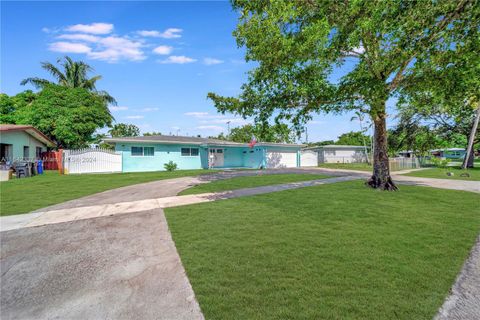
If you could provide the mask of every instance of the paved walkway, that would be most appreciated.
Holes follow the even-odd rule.
[[[0,239],[2,244],[0,260],[1,266],[0,306],[2,319],[142,319],[146,320],[163,319],[204,319],[173,242],[162,209],[157,209],[137,213],[47,225],[35,228],[26,228],[0,233]]]
[[[456,281],[451,290],[451,294],[447,299],[435,318],[435,320],[464,320],[471,319],[473,320],[480,319],[480,236],[476,239],[476,243],[456,280]]]

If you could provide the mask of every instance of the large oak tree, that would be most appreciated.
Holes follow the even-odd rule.
[[[239,0],[233,2],[233,6],[240,14],[238,26],[234,33],[239,46],[246,47],[246,61],[257,61],[258,66],[251,71],[239,97],[223,97],[214,93],[208,93],[219,111],[236,113],[246,116],[254,116],[258,122],[271,118],[290,120],[299,131],[315,112],[338,112],[357,110],[370,116],[375,128],[374,138],[375,142],[373,174],[368,183],[371,187],[386,190],[396,190],[389,171],[387,148],[387,101],[403,87],[418,60],[429,61],[423,58],[433,52],[450,50],[456,45],[461,45],[463,37],[478,36],[479,6],[476,0],[407,1],[393,0],[376,1],[346,0],[341,1],[291,0]],[[353,60],[353,67],[341,68],[347,60]],[[332,74],[340,69],[344,74],[337,80]]]

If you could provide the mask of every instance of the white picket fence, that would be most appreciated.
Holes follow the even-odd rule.
[[[122,172],[122,155],[118,154],[111,150],[98,148],[84,148],[86,149],[70,150],[63,150],[63,165],[65,174],[99,173]]]

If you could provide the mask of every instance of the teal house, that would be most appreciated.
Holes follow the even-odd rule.
[[[4,163],[24,160],[29,161],[33,161],[36,159],[40,159],[41,153],[47,151],[47,148],[54,148],[56,144],[41,132],[32,126],[28,125],[0,124],[0,162]]]
[[[114,144],[116,152],[122,155],[122,172],[154,171],[165,170],[164,165],[172,160],[180,170],[193,169],[226,168],[284,168],[300,166],[300,149],[305,145],[297,144],[275,143],[263,143],[259,142],[253,145],[222,140],[196,137],[158,135],[154,136],[129,137],[121,138],[107,138],[103,140],[108,143]]]

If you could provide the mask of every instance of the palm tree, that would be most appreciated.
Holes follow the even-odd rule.
[[[96,82],[102,78],[102,76],[98,75],[88,79],[88,73],[94,69],[89,65],[81,61],[73,61],[70,57],[66,56],[62,59],[58,59],[56,62],[62,66],[63,70],[60,69],[51,63],[47,62],[41,62],[42,68],[49,72],[57,81],[58,85],[74,88],[83,88],[97,94],[103,98],[106,103],[116,105],[117,103],[113,97],[105,91],[98,91],[96,88]],[[45,79],[35,77],[31,77],[23,80],[20,84],[23,85],[29,83],[39,89],[40,89],[49,84],[54,84],[50,81]]]

